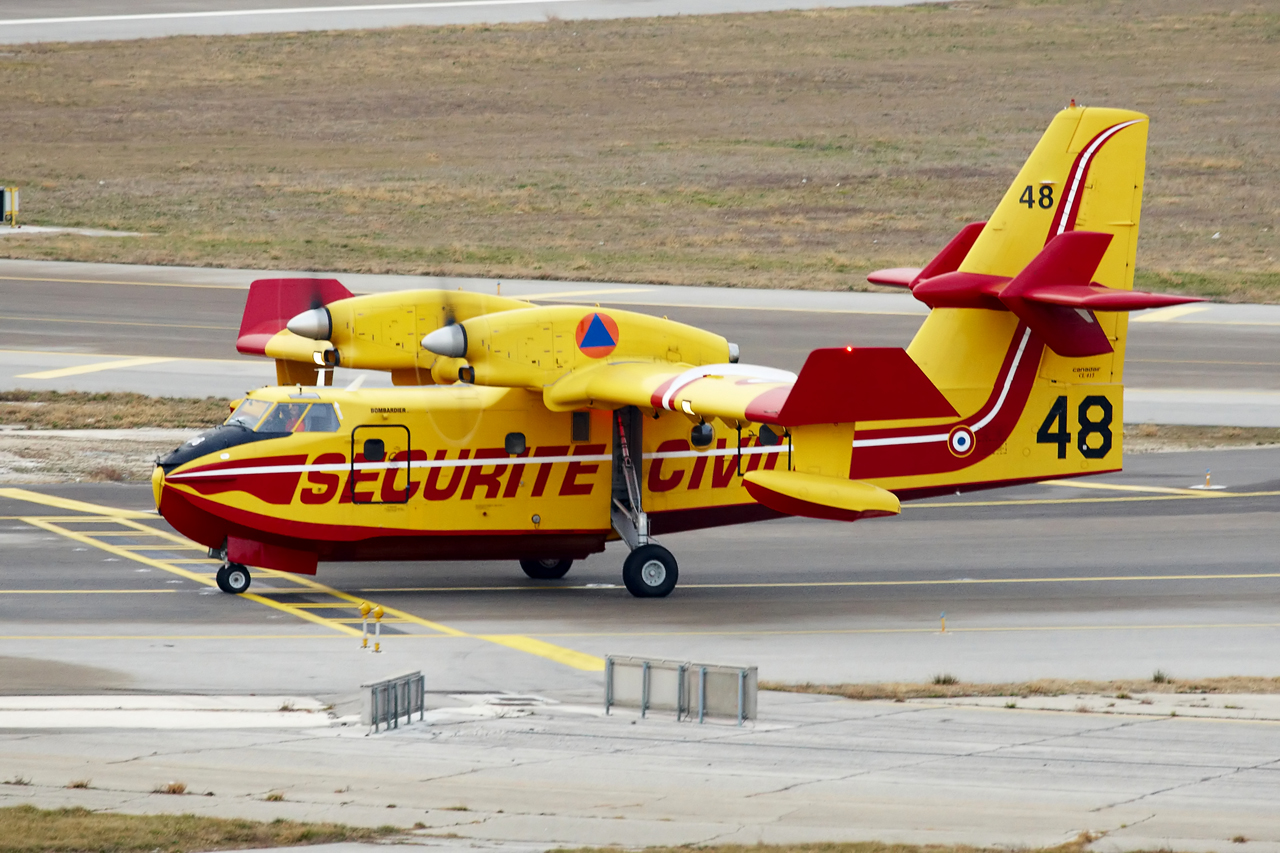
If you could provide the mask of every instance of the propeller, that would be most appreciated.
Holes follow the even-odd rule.
[[[425,336],[420,343],[423,348],[437,355],[452,358],[464,358],[467,350],[467,337],[465,327],[458,323],[452,300],[447,290],[442,297],[444,323],[441,327]]]

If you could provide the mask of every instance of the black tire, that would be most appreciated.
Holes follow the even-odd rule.
[[[663,547],[654,543],[638,547],[630,553],[624,563],[623,572],[624,584],[633,596],[642,598],[665,597],[671,593],[678,581],[678,566],[673,554]]]
[[[244,565],[233,563],[226,563],[217,571],[216,580],[218,587],[223,591],[230,594],[240,594],[247,591],[251,583],[251,577],[248,569]]]
[[[561,578],[570,570],[574,560],[567,558],[545,559],[541,560],[527,559],[520,560],[520,565],[525,574],[532,579],[544,580]]]

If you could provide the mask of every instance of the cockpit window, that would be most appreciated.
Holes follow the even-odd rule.
[[[339,420],[334,410],[333,404],[325,403],[316,403],[311,405],[301,422],[296,428],[296,432],[338,432],[340,425]]]
[[[235,410],[225,423],[230,424],[237,424],[251,430],[255,428],[272,404],[268,401],[249,399],[243,401]]]
[[[258,432],[284,433],[291,432],[302,418],[307,407],[306,403],[279,403],[272,410],[259,424],[256,430]]]

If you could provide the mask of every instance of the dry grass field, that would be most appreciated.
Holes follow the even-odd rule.
[[[795,684],[760,682],[760,689],[839,696],[851,699],[862,700],[1017,696],[1056,696],[1076,694],[1108,695],[1141,693],[1190,694],[1280,694],[1280,678],[1235,676],[1198,679],[1174,679],[1158,672],[1152,680],[1091,681],[1056,679],[1006,683],[964,682],[942,675],[931,683]]]
[[[396,827],[358,828],[332,823],[307,823],[285,820],[266,822],[238,819],[223,819],[190,815],[131,815],[95,812],[83,808],[41,809],[28,805],[0,808],[0,853],[169,853],[325,844],[362,841],[373,842],[401,833]],[[71,782],[67,787],[91,787],[90,779]],[[9,780],[6,784],[26,784]]]
[[[882,265],[922,264],[965,222],[987,216],[1053,113],[1074,97],[1082,103],[1134,107],[1152,116],[1140,267],[1143,284],[1237,299],[1280,299],[1277,236],[1280,185],[1280,3],[1185,0],[994,0],[924,6],[746,15],[201,38],[13,47],[0,56],[0,103],[4,127],[0,180],[21,186],[27,222],[142,231],[147,236],[117,239],[27,235],[0,241],[0,256],[125,262],[843,289],[865,287],[864,272]]]

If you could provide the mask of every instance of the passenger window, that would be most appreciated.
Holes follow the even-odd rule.
[[[262,420],[256,431],[270,433],[291,433],[302,417],[307,406],[305,403],[280,403]]]
[[[384,443],[382,439],[369,439],[364,442],[363,449],[364,460],[370,462],[379,462],[384,461],[386,455]]]
[[[230,416],[225,423],[239,425],[251,430],[255,428],[271,405],[269,401],[249,399],[243,401]]]
[[[338,431],[340,424],[332,404],[322,403],[316,403],[311,405],[295,432],[334,432]]]

